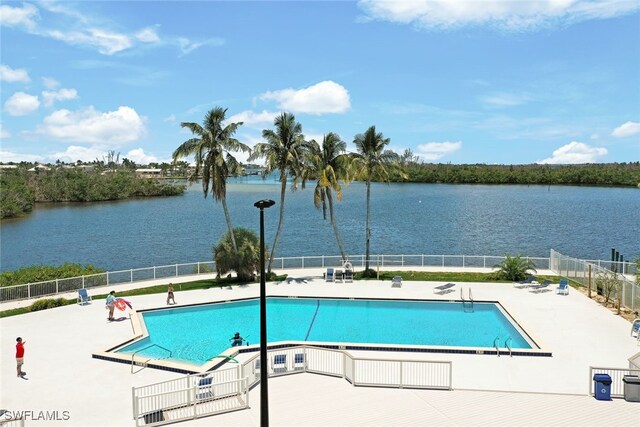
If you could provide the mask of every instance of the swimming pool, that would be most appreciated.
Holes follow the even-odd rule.
[[[472,312],[464,310],[461,302],[406,300],[334,299],[298,298],[267,298],[268,343],[291,341],[310,343],[348,343],[352,345],[373,347],[377,344],[403,346],[435,346],[457,352],[456,347],[493,349],[495,337],[500,337],[500,347],[509,337],[512,349],[530,349],[538,347],[498,303],[475,303]],[[131,354],[135,352],[148,358],[168,358],[167,348],[171,351],[171,359],[200,366],[230,348],[230,338],[238,331],[251,345],[259,344],[259,299],[240,300],[178,308],[152,310],[141,312],[149,335],[118,350],[116,353]]]

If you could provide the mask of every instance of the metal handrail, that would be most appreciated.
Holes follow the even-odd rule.
[[[500,350],[498,345],[499,339],[500,341],[500,336],[497,336],[494,340],[493,345],[496,350],[498,358],[499,356],[500,358]]]
[[[131,357],[131,372],[133,375],[133,369],[135,360],[134,359],[136,354],[140,352],[153,347],[156,346],[164,350],[169,352],[169,357],[173,356],[172,355],[172,351],[160,345],[156,344],[152,344],[150,345],[145,347],[134,352]],[[152,360],[159,359],[157,358],[150,358],[146,360],[142,366],[146,367],[149,361]]]
[[[510,343],[512,341],[512,337],[508,337],[505,341],[505,346],[509,351],[509,356],[512,357],[512,349]]]

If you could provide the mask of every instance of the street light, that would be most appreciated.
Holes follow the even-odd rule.
[[[261,200],[253,204],[256,208],[260,209],[260,361],[261,365],[260,374],[261,400],[261,427],[268,427],[269,423],[268,408],[268,378],[267,341],[267,327],[266,304],[266,288],[265,265],[264,221],[264,209],[271,207],[276,203],[272,200]]]

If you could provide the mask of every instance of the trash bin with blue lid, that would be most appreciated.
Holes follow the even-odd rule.
[[[624,387],[624,400],[628,402],[640,402],[640,377],[633,375],[624,375],[623,379]]]
[[[594,382],[595,398],[598,400],[611,400],[611,386],[612,380],[609,374],[595,374],[593,378]]]

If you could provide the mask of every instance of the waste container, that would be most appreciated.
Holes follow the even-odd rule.
[[[624,397],[625,401],[632,402],[640,402],[640,377],[633,375],[624,375],[623,379],[624,385]]]
[[[611,400],[611,386],[612,380],[609,374],[595,374],[593,378],[594,382],[595,398],[598,400]]]

